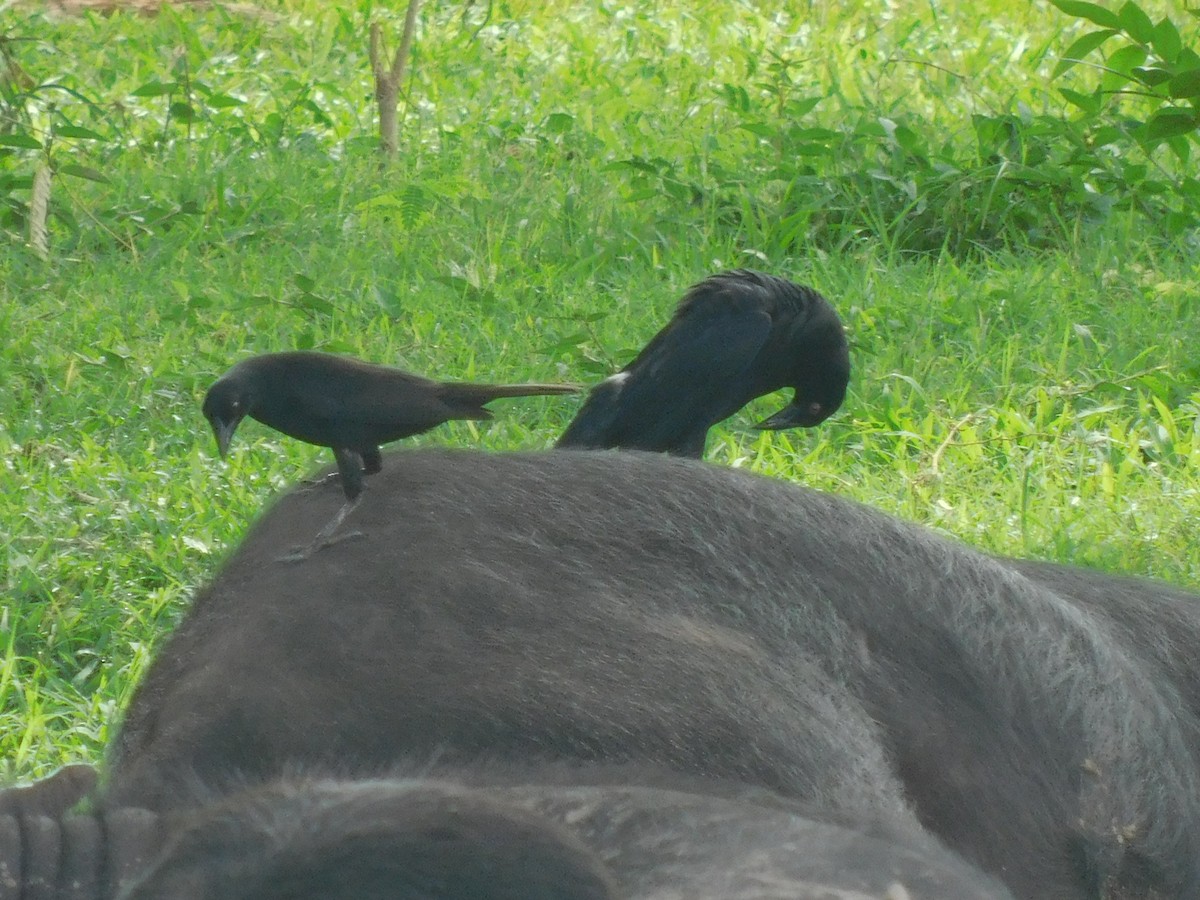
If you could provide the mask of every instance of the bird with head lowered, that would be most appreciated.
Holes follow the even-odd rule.
[[[483,405],[497,398],[572,393],[578,389],[572,385],[531,383],[499,385],[434,381],[396,368],[320,352],[294,351],[260,354],[238,362],[210,387],[203,404],[203,413],[211,425],[221,456],[225,456],[238,425],[247,416],[291,437],[333,450],[347,504],[322,537],[333,531],[362,493],[365,475],[381,471],[380,445],[424,432],[450,420],[488,420],[494,415]]]
[[[793,401],[755,427],[774,430],[817,425],[834,413],[844,400],[850,373],[849,349],[842,324],[832,305],[815,290],[778,277],[743,269],[716,274],[691,287],[679,304],[672,319],[626,367],[594,388],[580,411],[557,443],[560,448],[608,448],[639,449],[695,457],[702,456],[708,430],[755,398],[788,386],[794,390]]]

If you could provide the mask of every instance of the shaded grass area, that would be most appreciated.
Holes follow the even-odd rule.
[[[593,381],[622,364],[659,328],[688,284],[719,268],[748,264],[813,284],[835,302],[851,333],[855,374],[844,410],[819,430],[763,435],[747,428],[784,398],[765,398],[712,433],[708,459],[851,496],[991,550],[1145,573],[1200,587],[1200,296],[1192,235],[1165,236],[1131,209],[1054,225],[1060,238],[1049,248],[1010,243],[977,254],[909,253],[890,228],[807,244],[780,213],[781,179],[761,161],[779,148],[743,122],[792,122],[798,98],[813,91],[875,115],[918,114],[960,136],[973,112],[1022,101],[1051,113],[1057,101],[1038,74],[1072,35],[1052,10],[1032,4],[1022,14],[932,13],[928,7],[835,13],[828,4],[765,15],[737,5],[711,4],[649,16],[620,7],[497,6],[488,22],[435,13],[419,37],[401,160],[382,171],[373,153],[362,9],[334,11],[294,2],[269,18],[233,21],[221,8],[137,20],[120,17],[30,21],[21,64],[94,99],[100,112],[71,111],[107,139],[64,141],[59,150],[107,179],[56,178],[52,260],[44,264],[20,244],[22,184],[9,183],[0,283],[0,758],[13,776],[38,774],[67,759],[96,759],[152,650],[265,504],[329,456],[247,422],[227,465],[220,462],[198,407],[207,383],[243,354],[304,346],[348,353],[447,379]],[[495,423],[453,423],[408,443],[531,449],[549,447],[578,404],[569,398],[498,402]],[[9,156],[6,170],[20,176],[25,159]],[[1003,52],[1010,68],[983,71]]]

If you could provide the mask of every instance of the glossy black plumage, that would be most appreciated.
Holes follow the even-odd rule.
[[[289,436],[333,450],[347,499],[354,500],[362,491],[363,475],[378,472],[382,464],[379,445],[424,432],[451,419],[485,420],[493,417],[483,404],[498,398],[575,392],[575,386],[544,384],[493,385],[434,381],[395,368],[317,352],[297,351],[258,355],[239,362],[212,385],[203,403],[203,412],[212,427],[221,455],[225,455],[238,424],[247,415]]]
[[[756,426],[769,429],[813,426],[827,419],[843,402],[850,372],[848,347],[841,321],[830,303],[813,289],[779,278],[750,270],[733,270],[709,277],[688,290],[671,320],[629,365],[594,389],[557,444],[562,448],[622,448],[647,450],[694,457],[702,456],[708,429],[757,397],[790,386],[796,393],[790,404]]]

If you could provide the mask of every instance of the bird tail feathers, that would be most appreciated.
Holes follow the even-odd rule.
[[[548,384],[538,383],[498,385],[463,383],[447,383],[442,386],[446,396],[457,402],[481,405],[498,398],[577,393],[581,387],[571,384]]]

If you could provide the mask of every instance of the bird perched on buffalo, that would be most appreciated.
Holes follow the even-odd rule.
[[[202,407],[223,457],[240,422],[246,415],[293,438],[333,449],[345,495],[350,501],[357,498],[363,489],[363,475],[381,471],[380,445],[424,432],[452,419],[486,420],[494,417],[483,405],[498,398],[572,393],[578,389],[574,385],[536,384],[494,385],[435,381],[395,368],[318,352],[296,351],[257,355],[237,363],[210,387]]]
[[[691,287],[679,304],[672,319],[628,366],[595,387],[557,444],[561,448],[619,448],[647,450],[694,457],[702,456],[708,429],[757,397],[788,386],[795,390],[792,402],[754,427],[773,430],[818,425],[839,408],[845,396],[850,370],[848,345],[840,319],[830,303],[814,289],[752,270],[739,269],[716,274]]]
[[[347,502],[328,526],[321,531],[309,552],[322,544],[355,505],[363,489],[364,475],[379,472],[383,466],[379,445],[424,432],[452,419],[487,420],[494,415],[483,405],[497,398],[572,393],[578,390],[574,385],[533,384],[496,385],[434,381],[399,369],[319,352],[295,351],[258,355],[237,363],[210,387],[202,407],[214,433],[221,456],[225,456],[239,423],[246,415],[287,435],[312,444],[329,447],[333,451]]]

